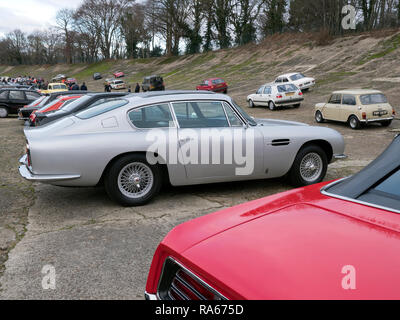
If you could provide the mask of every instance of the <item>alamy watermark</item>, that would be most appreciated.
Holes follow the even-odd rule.
[[[341,273],[346,275],[342,278],[341,286],[342,285],[343,290],[356,290],[356,269],[354,266],[350,265],[347,265],[342,267]]]
[[[235,174],[239,176],[251,175],[254,171],[255,163],[255,133],[253,129],[249,128],[245,130],[239,128],[235,129],[229,128],[214,128],[210,129],[180,129],[178,138],[176,130],[165,130],[157,129],[149,131],[146,136],[146,141],[151,144],[147,151],[147,160],[150,164],[189,165],[232,165],[235,169]]]
[[[342,8],[342,14],[345,15],[343,19],[342,20],[342,28],[345,30],[355,30],[356,28],[356,10],[354,6],[350,5],[347,5]]]
[[[56,288],[56,270],[54,266],[50,265],[46,265],[42,268],[41,272],[44,276],[42,279],[42,286],[43,290],[55,290]]]

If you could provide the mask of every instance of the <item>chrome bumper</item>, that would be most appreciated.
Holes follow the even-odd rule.
[[[28,167],[27,162],[27,155],[22,156],[19,161],[21,165],[19,168],[19,172],[22,177],[29,181],[46,182],[50,183],[51,182],[61,181],[66,180],[71,180],[80,178],[80,175],[41,175],[33,174]]]
[[[159,300],[157,296],[158,295],[152,294],[148,294],[150,293],[145,292],[145,299],[148,300],[154,301],[155,300]]]
[[[390,118],[385,118],[369,119],[365,119],[359,120],[364,123],[374,122],[389,121],[390,121],[394,119],[394,117],[388,117]]]
[[[348,156],[344,154],[334,154],[332,158],[331,164],[332,163],[338,160],[344,160],[348,158]]]

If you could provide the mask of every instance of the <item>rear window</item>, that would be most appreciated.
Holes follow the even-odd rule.
[[[381,94],[367,94],[369,95],[364,95],[360,96],[361,103],[364,105],[378,104],[381,103],[387,103],[388,101],[385,95]]]
[[[379,191],[396,197],[400,199],[400,170],[397,170],[397,171],[384,181],[374,188],[377,191]]]
[[[111,100],[97,105],[91,108],[87,109],[84,110],[76,114],[76,118],[77,117],[81,119],[88,119],[102,114],[126,105],[128,101],[120,99],[114,99],[116,100]]]
[[[57,90],[62,89],[62,90],[68,88],[64,85],[53,85],[52,88],[53,90]]]
[[[220,84],[224,83],[224,80],[220,79],[219,79],[212,80],[212,83],[215,84]]]
[[[174,127],[174,124],[170,109],[168,104],[162,104],[158,105],[154,105],[132,110],[129,114],[129,118],[133,125],[138,128],[148,129],[151,128],[163,128]]]
[[[7,99],[8,92],[6,89],[5,91],[1,91],[0,94],[0,99]]]
[[[294,81],[304,78],[306,77],[302,74],[300,73],[298,74],[296,74],[290,77],[291,80]]]
[[[295,85],[291,84],[287,84],[285,85],[279,85],[278,88],[278,92],[282,93],[283,92],[290,92],[297,91],[298,89]]]

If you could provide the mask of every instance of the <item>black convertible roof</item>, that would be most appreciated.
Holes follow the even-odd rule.
[[[381,155],[358,173],[351,177],[327,188],[325,191],[332,194],[355,199],[359,197],[373,187],[383,179],[389,175],[398,168],[400,167],[400,135],[397,135],[393,141]]]

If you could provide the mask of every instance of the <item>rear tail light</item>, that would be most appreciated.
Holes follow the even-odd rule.
[[[278,99],[282,99],[284,97],[281,95],[277,95],[276,98]]]
[[[161,300],[226,300],[226,298],[224,297],[209,285],[202,280],[187,269],[171,258],[168,258],[165,262],[159,284],[158,291],[158,295]]]
[[[393,108],[392,113],[394,117],[396,114],[396,112]]]
[[[26,146],[27,162],[28,167],[31,167],[32,166],[31,159],[30,148],[28,142],[27,142]]]
[[[301,91],[297,94],[300,96],[304,95],[303,94]]]
[[[367,116],[366,112],[364,112],[362,113],[362,117],[364,120],[368,117]]]

